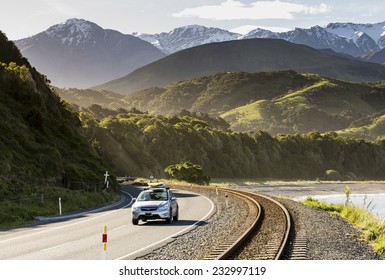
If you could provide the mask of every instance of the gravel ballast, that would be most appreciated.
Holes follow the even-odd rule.
[[[307,259],[312,260],[378,260],[383,258],[372,250],[371,245],[364,241],[359,239],[360,231],[356,229],[349,223],[339,216],[330,214],[322,210],[309,207],[289,199],[278,199],[289,211],[292,217],[296,234],[307,240]]]
[[[293,233],[290,237],[297,236],[306,242],[306,259],[311,260],[379,260],[383,258],[375,252],[367,242],[359,239],[360,232],[349,223],[343,219],[335,215],[331,215],[324,211],[306,206],[293,200],[280,198],[279,200],[288,210],[292,217]],[[246,205],[241,199],[231,196],[226,204],[225,195],[220,192],[218,196],[214,191],[191,188],[185,189],[194,192],[201,193],[209,198],[215,203],[216,207],[215,213],[205,222],[188,232],[175,238],[168,243],[150,253],[136,257],[136,259],[147,260],[195,260],[204,259],[208,252],[214,248],[224,240],[226,236],[237,230],[240,226],[246,214]],[[293,256],[294,244],[285,255],[284,259],[295,259]],[[294,240],[290,243],[295,244]]]
[[[226,237],[237,231],[241,226],[246,217],[247,213],[246,209],[247,205],[244,201],[237,197],[228,194],[227,203],[225,195],[219,191],[217,196],[216,191],[207,190],[199,188],[199,189],[184,187],[179,187],[192,192],[199,193],[211,199],[214,203],[216,208],[214,213],[207,221],[203,222],[190,231],[173,239],[172,241],[148,254],[136,257],[136,259],[145,260],[200,260],[205,258],[211,250],[212,250],[226,239]],[[183,218],[181,214],[181,220]]]

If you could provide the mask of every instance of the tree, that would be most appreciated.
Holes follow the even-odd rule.
[[[328,180],[341,180],[342,177],[341,176],[340,172],[335,170],[330,169],[325,171],[327,181]]]
[[[201,184],[207,184],[210,182],[210,178],[207,176],[205,176],[203,170],[201,166],[197,164],[194,164],[188,161],[182,161],[181,163],[177,164],[171,165],[165,168],[165,172],[171,176],[174,179],[185,181],[192,183]]]

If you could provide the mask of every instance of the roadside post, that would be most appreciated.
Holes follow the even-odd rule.
[[[110,176],[107,170],[106,173],[104,175],[105,178],[104,183],[106,188],[104,189],[108,189],[109,185],[108,177]]]
[[[102,253],[102,259],[105,260],[107,259],[107,226],[104,226],[104,233],[102,235],[103,250]]]
[[[62,210],[61,197],[59,197],[59,215],[62,215]]]

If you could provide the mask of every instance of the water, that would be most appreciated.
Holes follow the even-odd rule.
[[[377,194],[350,194],[350,203],[355,206],[366,208],[369,212],[380,217],[385,218],[385,193],[381,193]],[[346,195],[338,194],[331,195],[312,195],[311,197],[318,200],[322,202],[334,204],[345,204],[346,200]],[[308,197],[301,197],[296,200],[302,201]]]

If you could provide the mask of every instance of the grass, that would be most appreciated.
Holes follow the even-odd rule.
[[[353,206],[349,205],[335,204],[324,203],[310,197],[309,197],[302,203],[305,205],[321,209],[329,213],[338,215],[345,219],[355,226],[355,227],[361,231],[361,234],[360,238],[369,242],[372,246],[375,251],[382,256],[385,257],[385,220],[373,215],[366,209],[362,207]]]
[[[71,212],[97,207],[107,204],[118,197],[115,193],[104,192],[96,189],[88,191],[76,190],[69,190],[62,187],[40,188],[36,187],[36,192],[18,196],[18,198],[0,201],[0,228],[6,229],[29,225],[33,224],[35,216],[53,216],[59,214],[59,197],[61,198],[62,214],[67,214]]]
[[[261,111],[264,105],[264,103],[269,102],[265,100],[260,100],[256,102],[253,102],[255,103],[245,105],[229,111],[221,115],[222,118],[225,118],[231,116],[235,114],[239,114],[241,116],[238,121],[248,121],[246,122],[252,121],[259,120],[263,118],[262,113]]]

